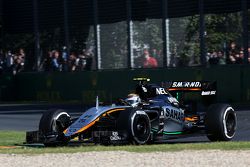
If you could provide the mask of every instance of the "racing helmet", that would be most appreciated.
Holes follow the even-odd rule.
[[[131,93],[133,94],[129,94],[127,98],[124,100],[133,107],[137,107],[138,105],[141,101],[141,100],[138,94],[137,94]]]

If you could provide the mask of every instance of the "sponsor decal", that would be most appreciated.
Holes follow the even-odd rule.
[[[121,138],[118,134],[118,132],[112,131],[112,136],[110,136],[110,140],[113,141],[121,140]]]
[[[178,122],[183,122],[184,118],[184,112],[182,110],[175,108],[170,107],[168,108],[164,108],[165,112],[165,116],[168,120],[169,118],[171,119]]]
[[[147,93],[147,88],[143,86],[142,87],[143,92]]]
[[[78,130],[74,128],[70,128],[68,131],[71,133],[73,133],[77,131]]]
[[[156,88],[156,94],[160,95],[164,95],[168,94],[165,90],[164,88]]]
[[[145,115],[145,111],[139,110],[137,110],[136,113],[138,114]]]
[[[173,82],[172,85],[173,88],[200,88],[201,86],[201,82]]]
[[[83,118],[79,119],[78,123],[82,123],[81,124],[86,122],[88,119],[92,117],[92,115],[85,115]]]
[[[216,91],[202,91],[201,95],[203,96],[210,95],[215,95],[216,93]]]
[[[177,99],[174,97],[168,97],[169,102],[177,105],[179,103]]]

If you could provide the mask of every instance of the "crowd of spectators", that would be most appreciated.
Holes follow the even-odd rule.
[[[49,51],[47,55],[45,55],[40,64],[38,70],[41,71],[67,71],[71,72],[76,71],[90,70],[92,69],[93,59],[94,54],[93,53],[90,49],[86,50],[81,50],[83,51],[78,54],[77,52],[70,52],[70,54],[68,54],[67,48],[63,47],[62,51],[57,50],[53,50]],[[26,59],[25,61],[26,56],[25,52],[23,48],[21,48],[16,52],[9,51],[5,52],[0,49],[0,73],[5,72],[10,72],[14,74],[14,75],[19,72],[24,71],[26,66]]]
[[[68,72],[81,71],[88,71],[93,69],[94,55],[91,49],[84,49],[80,52],[68,52],[67,48],[63,46],[62,50],[50,50],[44,57],[39,65],[38,71],[64,71]],[[225,50],[221,51],[213,51],[207,53],[207,63],[211,66],[215,65],[234,64],[243,64],[244,60],[244,55],[243,48],[238,47],[235,42],[232,42],[229,47]],[[0,73],[4,71],[5,72],[11,72],[15,74],[24,70],[26,62],[25,58],[26,56],[24,49],[20,48],[15,52],[9,51],[5,52],[0,49]],[[135,55],[135,68],[157,68],[162,61],[163,56],[161,50],[151,49],[146,48],[141,51],[137,52],[137,55]],[[250,63],[250,48],[248,48],[249,57],[247,62]]]
[[[13,53],[12,51],[7,51],[5,54],[3,50],[0,50],[0,72],[6,71],[9,72],[13,72],[11,73],[15,74],[24,70],[25,62],[25,53],[23,48],[20,48],[17,52]]]
[[[232,42],[227,50],[223,52],[224,51],[214,51],[210,53],[207,53],[207,58],[209,65],[214,65],[235,64],[243,64],[244,60],[244,49],[237,46],[235,42]],[[248,63],[250,63],[250,55],[248,57]],[[250,54],[250,48],[248,48],[248,53]]]
[[[85,49],[80,52],[81,53],[74,52],[70,52],[70,54],[68,54],[67,49],[66,47],[63,47],[63,49],[61,53],[57,50],[55,50],[49,51],[47,55],[43,60],[39,68],[42,71],[68,71],[66,72],[82,71],[86,70],[88,71],[92,69],[93,60],[94,55],[92,51],[89,49],[85,50]]]

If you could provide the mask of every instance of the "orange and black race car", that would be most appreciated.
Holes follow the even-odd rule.
[[[130,94],[124,99],[120,99],[116,104],[100,106],[97,98],[95,107],[90,108],[84,112],[80,117],[72,118],[65,110],[57,109],[53,109],[45,112],[41,118],[38,131],[27,132],[26,139],[27,143],[42,143],[46,146],[50,146],[65,145],[72,141],[100,143],[105,145],[110,144],[126,144],[130,143],[139,144],[145,144],[160,141],[160,142],[172,139],[196,135],[206,135],[212,141],[229,141],[234,137],[236,129],[236,114],[233,108],[228,104],[213,104],[216,97],[216,82],[203,82],[191,81],[185,82],[181,81],[167,82],[163,82],[159,86],[155,84],[149,84],[149,78],[134,78],[138,83],[134,92]]]

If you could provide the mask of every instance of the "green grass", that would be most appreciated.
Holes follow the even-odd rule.
[[[12,146],[16,144],[20,144],[24,142],[25,140],[25,132],[15,131],[0,131],[0,146]]]
[[[149,145],[137,146],[133,145],[119,146],[104,146],[96,145],[74,146],[49,148],[39,147],[31,147],[19,146],[16,148],[0,148],[0,153],[15,154],[20,154],[22,153],[27,154],[31,154],[54,153],[74,153],[78,152],[101,151],[118,151],[141,152],[153,152],[158,151],[162,152],[169,151],[194,150],[207,150],[211,149],[228,150],[250,150],[250,142],[203,142],[199,143],[185,143],[159,144]],[[23,132],[4,131],[0,131],[0,146],[8,146],[19,145],[23,143],[25,139],[25,133]]]

